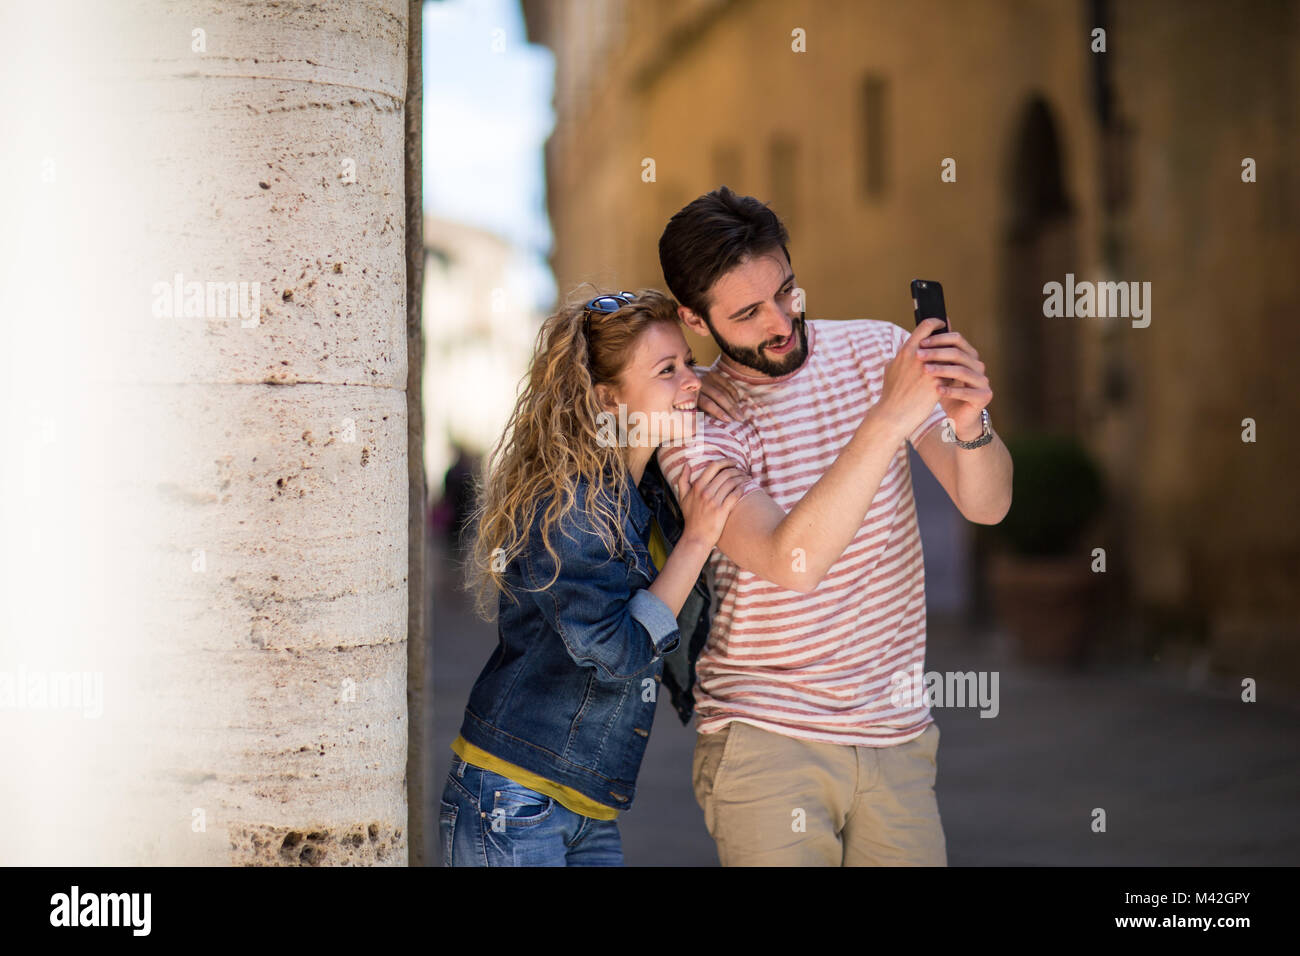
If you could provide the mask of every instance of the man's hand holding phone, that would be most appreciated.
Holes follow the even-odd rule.
[[[974,347],[958,332],[949,331],[928,336],[919,343],[917,351],[927,375],[938,380],[939,402],[945,413],[952,420],[957,439],[965,441],[975,440],[982,432],[981,412],[991,401],[993,393],[985,373],[985,366]]]
[[[917,348],[926,373],[938,379],[939,403],[952,423],[957,439],[965,441],[973,440],[982,433],[981,411],[990,403],[993,393],[984,374],[985,367],[972,345],[959,333],[953,332],[948,321],[941,282],[932,280],[913,279],[910,286],[918,332],[925,321],[934,323]]]
[[[876,407],[883,416],[894,424],[902,441],[925,420],[941,397],[938,378],[926,369],[926,363],[919,348],[926,336],[945,326],[942,319],[930,318],[922,321],[886,366],[880,399]]]

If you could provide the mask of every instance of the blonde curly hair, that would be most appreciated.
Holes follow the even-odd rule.
[[[474,592],[479,615],[488,620],[495,619],[501,593],[514,600],[503,571],[529,544],[530,533],[542,505],[541,543],[556,564],[557,573],[541,590],[555,583],[560,562],[550,535],[574,505],[579,476],[586,479],[591,489],[606,488],[610,495],[590,494],[586,503],[602,540],[613,556],[629,550],[621,516],[629,508],[628,471],[622,449],[598,440],[599,416],[603,409],[595,390],[597,384],[616,386],[639,336],[653,323],[679,324],[676,300],[654,288],[636,291],[634,302],[611,313],[586,312],[584,304],[603,292],[578,289],[541,326],[524,387],[501,438],[484,464],[483,474],[476,483],[476,505],[467,527],[476,529],[467,569],[466,588]]]

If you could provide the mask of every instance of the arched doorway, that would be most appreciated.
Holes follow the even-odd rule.
[[[1050,105],[1037,93],[1029,98],[1019,114],[1008,153],[1004,189],[1007,212],[1001,246],[999,342],[1001,373],[998,391],[1001,427],[1005,434],[1028,429],[1075,433],[1079,426],[1078,318],[1045,318],[1043,286],[1048,281],[1064,282],[1066,273],[1078,270],[1074,206],[1066,190],[1062,146]]]

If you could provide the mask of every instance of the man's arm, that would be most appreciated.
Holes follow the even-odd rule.
[[[1013,466],[1009,451],[995,432],[989,444],[976,449],[964,449],[952,443],[942,441],[941,430],[933,427],[914,447],[965,518],[979,524],[998,524],[1011,507]],[[961,333],[949,331],[931,336],[919,348],[928,373],[946,382],[940,389],[942,411],[953,420],[956,437],[963,441],[975,440],[982,431],[981,414],[994,396],[985,367],[974,347]]]
[[[874,407],[867,414],[837,459],[788,513],[761,489],[746,495],[735,507],[716,546],[741,567],[784,588],[805,593],[814,590],[856,536],[894,456],[907,430]]]
[[[1012,460],[1008,450],[995,431],[990,443],[978,449],[962,449],[954,443],[943,442],[940,428],[932,428],[916,447],[917,452],[965,518],[974,523],[992,525],[999,523],[1006,516],[1011,504]],[[980,429],[975,427],[969,435],[957,430],[957,438],[966,442],[979,437]]]
[[[785,589],[807,593],[814,590],[858,533],[899,446],[929,414],[937,399],[937,381],[925,372],[916,349],[921,338],[939,323],[929,319],[905,342],[887,368],[881,399],[868,410],[856,430],[831,466],[788,513],[760,488],[745,495],[732,511],[716,547],[743,568]],[[717,457],[728,457],[744,469],[748,464],[713,447],[694,446],[660,451],[661,464],[671,484],[686,462],[694,469]]]

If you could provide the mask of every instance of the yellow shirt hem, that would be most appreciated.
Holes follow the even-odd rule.
[[[603,820],[616,820],[619,811],[590,799],[573,788],[557,783],[505,761],[465,741],[459,734],[450,747],[461,759],[477,767],[506,777],[522,785],[552,798],[571,811],[587,817]]]

